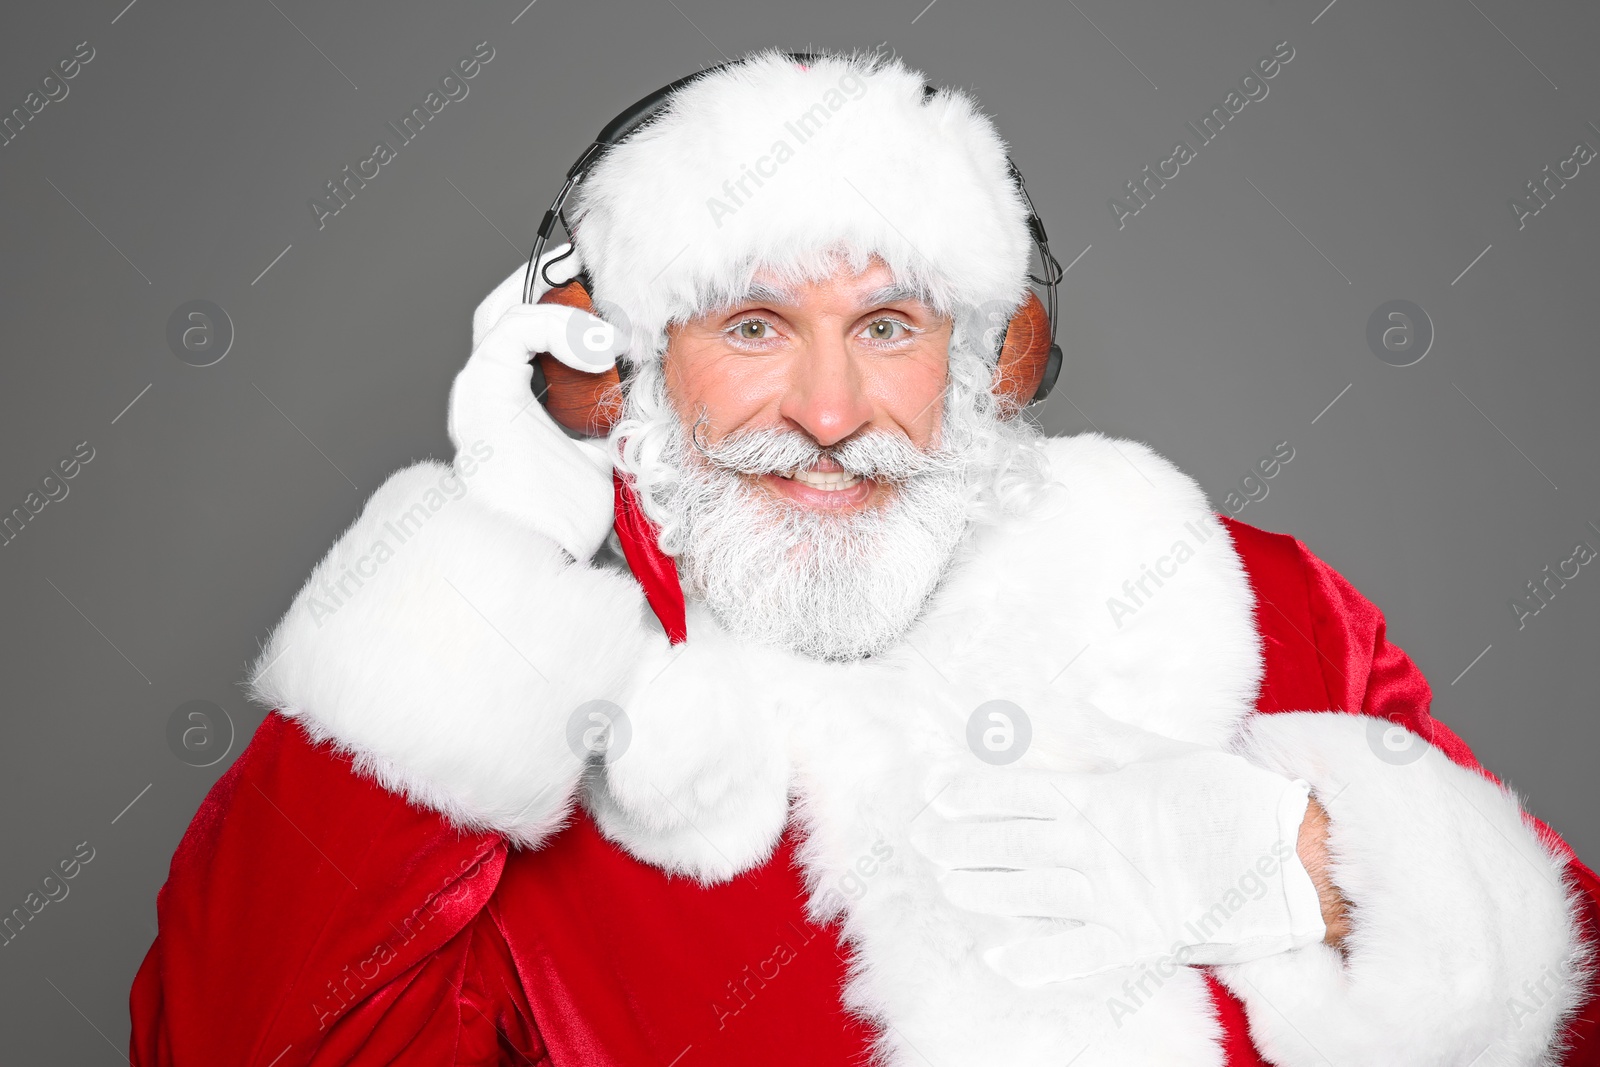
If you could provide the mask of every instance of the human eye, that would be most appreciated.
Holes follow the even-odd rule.
[[[736,343],[748,346],[760,346],[765,342],[771,342],[777,338],[776,329],[772,323],[765,319],[757,317],[746,317],[724,329],[723,334]]]
[[[885,316],[873,320],[867,324],[858,336],[870,342],[881,345],[896,345],[907,340],[918,331],[907,323],[897,318]]]

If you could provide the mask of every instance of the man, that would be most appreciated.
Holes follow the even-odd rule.
[[[764,52],[680,88],[662,115],[605,155],[578,187],[573,243],[539,263],[539,292],[586,268],[605,320],[553,304],[518,306],[520,270],[478,310],[474,352],[450,397],[454,464],[422,463],[393,475],[316,569],[267,646],[251,682],[272,713],[196,814],[159,901],[161,931],[132,990],[134,1064],[847,1064],[1203,1064],[1600,1064],[1600,1012],[1589,990],[1600,882],[1428,713],[1429,688],[1369,602],[1298,542],[1213,516],[1194,482],[1142,445],[1094,436],[1044,441],[993,392],[996,339],[986,309],[1016,310],[1027,289],[1027,216],[993,125],[962,92],[923,96],[921,75],[881,56],[826,56],[806,65]],[[563,436],[528,394],[531,352],[597,369],[590,336],[614,327],[630,371],[623,417],[603,447]]]

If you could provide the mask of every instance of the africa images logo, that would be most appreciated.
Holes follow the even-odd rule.
[[[1239,116],[1249,103],[1263,101],[1270,93],[1269,80],[1277,76],[1297,54],[1289,42],[1285,40],[1275,45],[1272,53],[1259,59],[1256,64],[1241,77],[1236,88],[1229,90],[1220,106],[1215,106],[1201,118],[1198,126],[1192,121],[1184,123],[1189,133],[1175,142],[1171,155],[1158,161],[1153,167],[1147,163],[1140,172],[1142,176],[1125,183],[1126,198],[1111,196],[1109,206],[1119,230],[1125,228],[1127,219],[1140,213],[1167,183],[1179,177],[1183,168],[1198,158],[1199,149],[1216,139],[1231,121]],[[1190,134],[1196,143],[1191,145]]]
[[[369,156],[358,161],[353,168],[347,164],[340,171],[340,177],[325,181],[327,196],[314,196],[307,201],[318,230],[324,229],[329,218],[339,214],[369,182],[378,178],[383,168],[398,158],[399,150],[412,142],[450,103],[465,100],[472,89],[469,84],[495,56],[495,49],[484,40],[439,79],[437,91],[430,89],[420,105],[414,105],[397,123],[390,121],[385,126],[391,135],[376,141]]]
[[[393,520],[383,523],[384,535],[375,539],[364,553],[337,572],[330,566],[319,567],[310,586],[309,604],[312,618],[319,629],[360,591],[366,581],[376,578],[383,565],[397,554],[400,548],[422,531],[427,521],[452,502],[462,499],[468,492],[468,482],[479,469],[479,461],[488,462],[493,456],[493,447],[485,441],[477,441],[458,455],[454,464]]]

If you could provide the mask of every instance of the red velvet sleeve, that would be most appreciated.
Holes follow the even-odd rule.
[[[325,745],[313,745],[295,723],[273,713],[262,724],[248,747],[208,794],[174,855],[168,880],[158,895],[159,932],[132,986],[130,1062],[136,1067],[265,1067],[535,1063],[544,1055],[520,992],[503,980],[511,965],[487,905],[506,861],[506,845],[497,835],[464,833],[353,772],[349,761]]]
[[[1498,781],[1454,731],[1430,715],[1431,687],[1411,658],[1388,638],[1383,613],[1340,574],[1295,539],[1224,519],[1250,575],[1256,595],[1267,669],[1258,708],[1262,712],[1328,709],[1362,713],[1396,722],[1429,741],[1457,763]],[[1600,946],[1600,879],[1547,824],[1531,816],[1525,817],[1552,849],[1571,858],[1566,872],[1570,891],[1581,903],[1581,920],[1588,942]],[[1600,1067],[1600,997],[1594,990],[1568,1027],[1563,1067]],[[1317,671],[1273,670],[1277,650],[1273,646],[1304,641],[1315,647]]]

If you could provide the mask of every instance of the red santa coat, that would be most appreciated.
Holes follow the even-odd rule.
[[[609,839],[587,811],[519,823],[542,830],[463,829],[464,822],[488,821],[459,801],[431,795],[382,754],[300,712],[304,726],[274,712],[204,801],[174,858],[158,903],[160,930],[131,992],[133,1062],[141,1067],[191,1064],[852,1064],[865,1062],[875,1040],[887,1056],[899,1048],[883,1038],[884,1013],[864,1019],[862,1001],[848,1006],[849,960],[859,952],[847,922],[815,923],[793,817],[776,844],[725,878],[679,861],[649,862]],[[1600,883],[1552,831],[1518,811],[1460,739],[1428,714],[1431,692],[1414,663],[1387,638],[1382,613],[1299,541],[1222,520],[1253,603],[1249,618],[1259,639],[1254,713],[1240,726],[1254,759],[1309,777],[1332,818],[1335,871],[1356,907],[1347,972],[1328,988],[1327,958],[1307,949],[1283,957],[1197,973],[1205,990],[1204,1018],[1193,1016],[1211,1063],[1451,1062],[1449,1041],[1499,1043],[1483,1063],[1532,1062],[1530,1049],[1565,1047],[1551,1063],[1600,1064],[1600,1003],[1579,989],[1573,962],[1600,935]],[[1385,924],[1415,920],[1405,909],[1451,906],[1456,872],[1413,869],[1403,873],[1420,890],[1403,900],[1372,877],[1393,856],[1339,836],[1369,814],[1344,806],[1319,758],[1338,744],[1327,738],[1296,748],[1295,732],[1346,722],[1369,742],[1362,757],[1382,769],[1438,764],[1444,780],[1481,819],[1484,849],[1500,848],[1510,817],[1526,825],[1531,873],[1511,890],[1524,910],[1403,946]],[[1492,942],[1544,942],[1559,952],[1496,971]],[[1153,1004],[1166,976],[1144,974],[1129,994],[1133,1008]],[[1413,967],[1437,972],[1417,1000],[1405,991]],[[855,871],[869,881],[891,857],[864,852]],[[1317,1023],[1354,1011],[1359,1024],[1321,1035]],[[1271,715],[1292,728],[1281,736],[1259,730]],[[1408,776],[1416,807],[1427,813],[1426,789]]]

